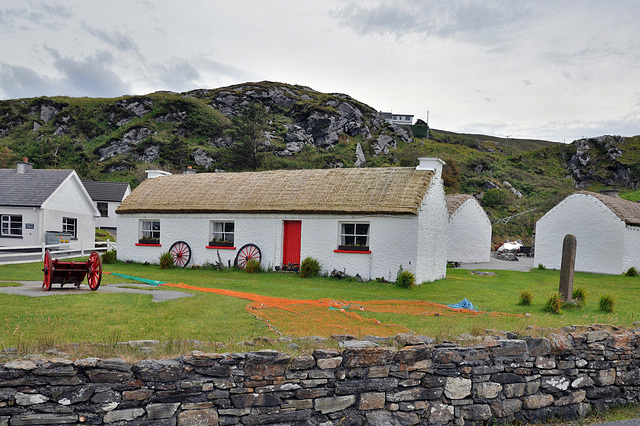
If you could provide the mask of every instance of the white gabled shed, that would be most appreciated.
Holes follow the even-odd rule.
[[[445,196],[449,215],[449,232],[447,258],[448,262],[467,263],[481,263],[490,262],[492,227],[490,221],[482,207],[473,196],[465,194],[455,194]]]
[[[448,218],[441,176],[443,162],[439,159],[422,159],[418,168],[362,168],[307,170],[278,170],[261,172],[192,174],[164,176],[146,180],[127,197],[118,209],[118,259],[157,263],[162,252],[167,252],[178,241],[188,244],[193,264],[215,263],[219,257],[225,265],[234,261],[245,245],[250,244],[260,250],[262,266],[270,269],[299,264],[302,258],[311,257],[319,260],[324,272],[343,271],[352,276],[358,274],[364,279],[383,278],[394,281],[399,267],[414,272],[418,283],[444,278],[446,274],[446,243]]]
[[[567,197],[538,220],[536,226],[534,264],[560,270],[563,240],[566,234],[574,234],[577,242],[575,266],[576,271],[610,274],[621,274],[633,266],[640,269],[640,204],[613,196],[584,191],[580,191]]]

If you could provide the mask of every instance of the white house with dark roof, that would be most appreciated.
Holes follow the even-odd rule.
[[[481,263],[490,262],[492,227],[491,223],[484,210],[479,203],[473,196],[465,194],[454,194],[445,196],[449,215],[449,232],[447,256],[447,261],[461,263]]]
[[[380,112],[385,121],[391,124],[402,125],[412,125],[413,121],[414,115],[410,114],[399,114],[391,112]]]
[[[362,168],[307,170],[283,170],[237,173],[207,173],[165,176],[144,180],[118,208],[118,259],[123,260],[158,263],[161,253],[174,250],[189,258],[183,265],[221,262],[225,265],[241,262],[246,255],[259,254],[263,268],[274,269],[299,264],[302,258],[313,257],[319,261],[324,272],[343,271],[352,276],[359,275],[365,280],[379,278],[394,281],[400,267],[415,274],[417,283],[444,278],[446,274],[447,211],[441,177],[443,160],[423,158],[417,168]]]
[[[125,182],[89,181],[82,181],[85,188],[91,197],[101,215],[96,220],[96,227],[109,230],[113,230],[117,229],[117,218],[116,209],[127,196],[131,193],[131,189],[129,183]]]
[[[576,271],[610,274],[620,274],[632,267],[640,270],[640,204],[612,196],[582,190],[567,197],[543,216],[536,224],[534,264],[560,270],[561,264],[563,240],[566,234],[574,234],[577,242],[575,264]]]
[[[71,170],[34,169],[26,160],[17,163],[17,169],[0,169],[0,247],[19,247],[39,245],[45,243],[47,231],[69,233],[73,243],[80,243],[87,249],[95,246],[95,217],[100,215],[75,171]]]

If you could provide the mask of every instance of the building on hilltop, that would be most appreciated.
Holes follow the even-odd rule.
[[[465,194],[454,194],[445,197],[449,214],[449,232],[447,258],[448,262],[465,263],[482,263],[490,261],[491,247],[492,226],[490,221],[480,204],[473,196]]]
[[[99,213],[82,183],[74,170],[33,169],[33,165],[26,159],[17,163],[17,169],[0,169],[0,247],[21,247],[41,245],[47,242],[47,233],[66,233],[72,242],[81,243],[84,248],[93,248],[95,244],[95,219]]]
[[[404,114],[398,114],[390,112],[379,112],[384,117],[385,121],[391,124],[402,125],[412,125],[413,121],[414,115]]]
[[[576,271],[610,274],[620,274],[632,267],[640,269],[640,204],[613,196],[585,191],[580,191],[567,197],[536,222],[534,264],[560,270],[561,264],[563,240],[566,234],[574,234],[577,242],[575,264]]]
[[[302,258],[311,257],[319,261],[324,272],[338,271],[353,276],[357,274],[365,280],[379,278],[394,281],[400,268],[414,272],[417,283],[444,278],[446,274],[447,211],[442,184],[442,159],[422,158],[417,168],[363,168],[304,170],[282,170],[236,173],[207,173],[165,176],[144,180],[118,208],[118,259],[157,263],[161,253],[169,251],[188,251],[188,259],[183,265],[221,262],[225,266],[242,260],[247,253],[259,254],[263,268],[272,269],[299,265]]]

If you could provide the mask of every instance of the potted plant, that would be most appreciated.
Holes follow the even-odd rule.
[[[158,238],[142,237],[139,241],[140,244],[159,244],[160,242]]]
[[[214,237],[209,243],[210,246],[223,247],[233,247],[234,243],[233,241],[224,240],[223,238],[216,238]]]

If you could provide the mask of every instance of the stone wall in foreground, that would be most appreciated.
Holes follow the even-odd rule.
[[[414,344],[398,349],[382,347],[318,349],[310,355],[294,356],[269,350],[248,353],[212,354],[197,352],[172,360],[143,360],[132,365],[121,359],[54,359],[47,361],[19,360],[0,364],[0,426],[46,424],[261,425],[265,424],[352,425],[477,424],[505,421],[542,422],[553,416],[572,420],[583,416],[592,408],[602,409],[617,404],[640,401],[640,331],[609,331],[593,326],[588,329],[538,338],[487,338],[481,343],[466,348],[447,344],[422,344],[418,338],[410,339]],[[345,342],[346,346],[357,346],[357,342]]]

